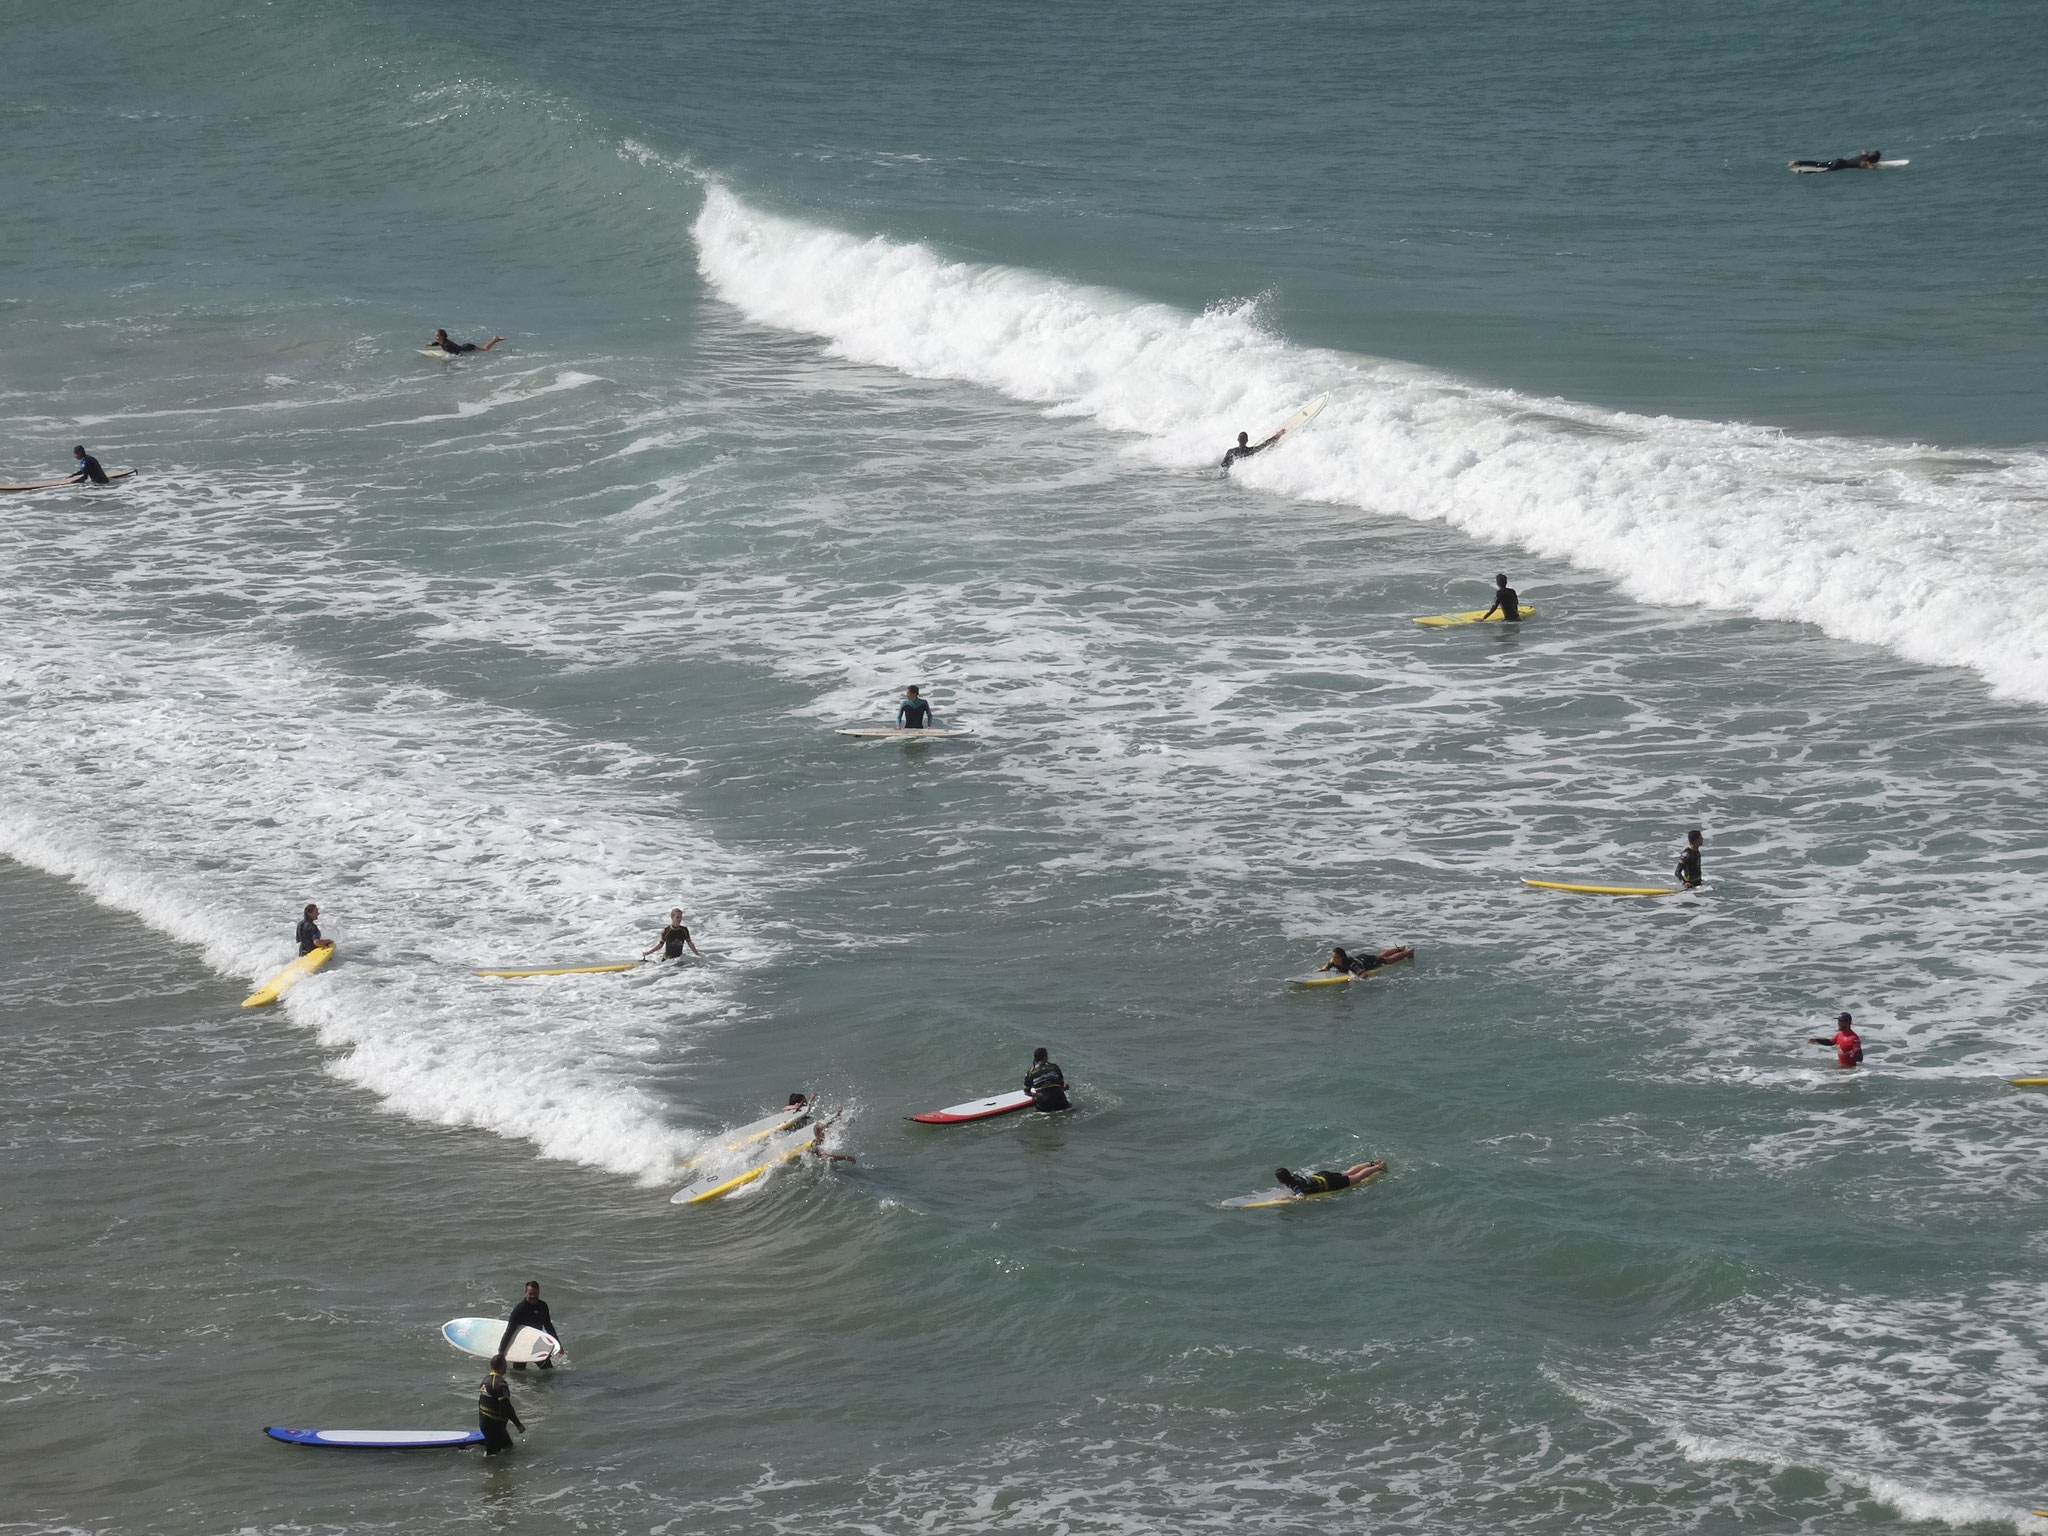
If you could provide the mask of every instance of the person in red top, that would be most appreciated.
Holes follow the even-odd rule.
[[[1863,1050],[1861,1041],[1853,1026],[1852,1015],[1846,1011],[1838,1015],[1836,1034],[1829,1038],[1809,1037],[1807,1042],[1832,1047],[1837,1051],[1838,1067],[1845,1069],[1858,1067],[1863,1061]]]

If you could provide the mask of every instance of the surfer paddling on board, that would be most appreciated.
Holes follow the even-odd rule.
[[[1687,846],[1682,852],[1674,868],[1674,875],[1685,888],[1696,889],[1703,883],[1703,876],[1701,860],[1704,837],[1701,829],[1695,828],[1687,832]]]
[[[804,1149],[805,1153],[828,1165],[837,1162],[856,1162],[854,1155],[835,1153],[826,1150],[825,1139],[827,1131],[840,1117],[836,1115],[829,1119],[816,1124],[811,1142]]]
[[[460,354],[491,350],[503,340],[503,336],[495,336],[486,344],[458,343],[451,340],[445,329],[438,327],[428,348],[452,354]]]
[[[683,922],[684,912],[680,908],[671,910],[669,925],[664,928],[655,942],[641,956],[643,962],[658,949],[663,950],[663,959],[668,960],[680,959],[686,946],[691,953],[701,957],[701,952],[695,945],[688,928]]]
[[[1852,169],[1878,169],[1882,158],[1882,151],[1868,148],[1853,157],[1842,157],[1824,161],[1818,160],[1788,160],[1788,167],[1822,171],[1834,171]]]
[[[1396,946],[1381,950],[1375,955],[1361,954],[1353,955],[1340,946],[1332,949],[1329,959],[1319,968],[1320,972],[1337,972],[1363,976],[1382,966],[1411,959],[1415,953],[1414,946]]]
[[[66,478],[73,483],[89,483],[104,485],[109,483],[109,477],[96,457],[88,453],[82,445],[75,445],[72,451],[75,467],[74,472]]]
[[[1047,1048],[1039,1047],[1034,1050],[1031,1063],[1023,1079],[1023,1089],[1031,1095],[1034,1109],[1046,1113],[1065,1111],[1071,1108],[1067,1093],[1068,1085],[1059,1066],[1050,1060]]]
[[[319,910],[316,904],[309,904],[304,907],[302,918],[296,927],[295,935],[299,954],[303,956],[321,949],[332,949],[335,941],[323,937],[318,926]]]
[[[498,1347],[501,1353],[509,1348],[521,1328],[532,1327],[561,1341],[561,1336],[552,1320],[548,1304],[541,1298],[539,1282],[530,1280],[526,1285],[523,1299],[512,1309]],[[538,1362],[542,1369],[552,1369],[552,1360],[544,1359]],[[514,1368],[524,1370],[525,1362],[519,1362]]]
[[[906,688],[903,701],[899,705],[896,718],[898,729],[929,729],[935,721],[929,702],[921,698],[919,686],[913,684]]]
[[[1344,1189],[1386,1169],[1385,1161],[1375,1160],[1356,1165],[1341,1171],[1329,1170],[1313,1173],[1292,1172],[1284,1166],[1275,1168],[1275,1175],[1281,1184],[1294,1191],[1296,1198],[1329,1193]]]
[[[1863,1049],[1860,1037],[1854,1029],[1851,1013],[1844,1012],[1838,1015],[1836,1033],[1831,1037],[1808,1037],[1808,1043],[1832,1047],[1836,1050],[1838,1067],[1851,1070],[1863,1062]]]
[[[506,1427],[508,1422],[524,1434],[527,1430],[513,1406],[508,1382],[505,1377],[506,1359],[501,1352],[490,1361],[487,1375],[478,1391],[479,1428],[484,1437],[485,1454],[489,1456],[512,1449],[512,1441]]]
[[[1480,623],[1491,617],[1497,610],[1504,622],[1515,623],[1520,622],[1521,616],[1518,593],[1510,587],[1505,574],[1496,574],[1496,592],[1493,604],[1480,618]]]
[[[1247,431],[1239,431],[1236,445],[1227,451],[1222,461],[1222,468],[1227,472],[1238,460],[1255,455],[1276,442],[1284,434],[1277,431],[1266,439],[1254,445],[1250,444]]]

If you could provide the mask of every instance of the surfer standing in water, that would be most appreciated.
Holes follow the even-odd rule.
[[[82,445],[76,445],[73,450],[75,470],[67,479],[75,483],[87,482],[103,485],[109,483],[109,477],[96,457],[89,454]]]
[[[897,727],[903,729],[926,729],[932,726],[934,717],[930,704],[921,698],[919,685],[909,685],[906,689],[904,699],[899,705],[896,718]]]
[[[1248,433],[1241,430],[1237,436],[1237,445],[1228,450],[1222,461],[1222,467],[1226,472],[1239,460],[1257,454],[1277,441],[1283,433],[1277,431],[1266,439],[1255,445],[1249,443]]]
[[[508,1421],[524,1435],[525,1427],[513,1406],[508,1382],[505,1378],[506,1361],[502,1352],[491,1359],[487,1375],[480,1387],[478,1395],[479,1427],[484,1436],[485,1455],[489,1456],[512,1449],[512,1442],[506,1427]]]
[[[1808,1037],[1808,1043],[1832,1047],[1836,1050],[1838,1067],[1848,1070],[1860,1066],[1863,1060],[1863,1050],[1860,1037],[1854,1029],[1851,1013],[1844,1012],[1838,1015],[1836,1033],[1831,1037]]]
[[[302,919],[297,925],[295,933],[299,954],[303,956],[322,949],[332,949],[335,941],[322,937],[318,924],[319,912],[317,905],[308,903],[304,908]]]
[[[1499,611],[1504,622],[1520,622],[1521,616],[1518,593],[1510,587],[1504,574],[1496,574],[1496,595],[1492,606],[1481,615],[1480,622],[1490,618],[1494,612]]]
[[[657,939],[641,956],[643,962],[658,949],[664,950],[663,959],[668,960],[680,959],[686,946],[691,953],[701,957],[701,952],[695,945],[688,928],[683,921],[684,915],[682,909],[671,909],[669,926],[664,927]]]
[[[1356,1184],[1377,1173],[1384,1172],[1387,1166],[1383,1160],[1374,1160],[1339,1171],[1332,1170],[1306,1174],[1293,1172],[1283,1166],[1275,1169],[1275,1177],[1299,1198],[1338,1191]]]
[[[1695,827],[1687,832],[1687,846],[1682,852],[1674,868],[1674,875],[1686,889],[1697,889],[1703,882],[1702,862],[1703,831]]]
[[[500,1358],[511,1345],[521,1328],[531,1327],[561,1342],[561,1336],[554,1323],[547,1303],[541,1299],[539,1282],[530,1280],[525,1287],[524,1297],[511,1311],[499,1344]],[[544,1359],[539,1362],[542,1369],[552,1369],[552,1360]],[[520,1362],[514,1368],[525,1370],[525,1362]]]
[[[458,343],[451,340],[444,328],[437,328],[429,348],[452,354],[461,354],[494,349],[504,338],[496,335],[487,343],[480,345],[472,343]]]

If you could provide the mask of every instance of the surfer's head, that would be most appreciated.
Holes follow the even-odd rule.
[[[671,910],[670,914],[672,921],[679,924],[682,920],[684,915],[682,909],[676,908]]]
[[[1853,1024],[1852,1015],[1846,1011],[1839,1014],[1836,1022],[1841,1028],[1853,1030]]]
[[[1292,1185],[1294,1175],[1289,1170],[1283,1166],[1275,1168],[1275,1177],[1284,1185]]]
[[[920,689],[918,685],[907,685],[906,692],[906,697],[911,698],[918,698]]]
[[[1248,446],[1248,432],[1244,431],[1240,431],[1237,436],[1237,442],[1239,446]]]
[[[1045,1062],[1049,1059],[1049,1050],[1044,1047],[1038,1047],[1033,1051],[1032,1060],[1034,1064]]]
[[[788,1096],[787,1107],[799,1107],[807,1103],[807,1096],[799,1091]]]
[[[1504,574],[1497,574],[1495,579],[1497,587],[1506,587],[1508,583],[1507,578]]]
[[[75,458],[84,458],[86,455],[86,451],[83,445],[75,445],[72,451]]]
[[[1348,962],[1349,957],[1347,951],[1341,947],[1332,947],[1331,958],[1334,962],[1341,963]]]
[[[1703,830],[1696,828],[1688,830],[1687,837],[1688,845],[1694,847],[1701,846],[1704,841]]]
[[[530,1280],[525,1287],[526,1300],[538,1300],[540,1292],[540,1288],[537,1280]]]
[[[503,1352],[493,1356],[489,1363],[489,1373],[495,1375],[502,1375],[507,1367],[507,1361]]]
[[[445,328],[437,328],[434,335],[435,342],[445,341],[448,337]]]
[[[319,910],[316,904],[309,903],[305,906],[303,914],[305,918],[316,921],[319,915]]]

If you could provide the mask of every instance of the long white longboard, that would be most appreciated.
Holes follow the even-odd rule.
[[[858,739],[889,739],[922,740],[965,737],[974,734],[970,728],[855,727],[838,729],[835,734]]]
[[[1815,174],[1830,171],[1830,166],[1793,166],[1789,168],[1796,174]],[[1896,159],[1877,161],[1877,168],[1898,168],[1910,164],[1910,159]],[[1842,169],[1862,169],[1854,166]]]
[[[20,492],[54,488],[67,485],[89,486],[92,482],[74,481],[67,477],[37,482],[0,485],[0,492]],[[132,468],[107,472],[108,482],[123,480],[136,474]]]
[[[1029,1093],[1019,1090],[906,1117],[916,1122],[928,1124],[957,1124],[990,1118],[1031,1108],[1034,1101]]]

